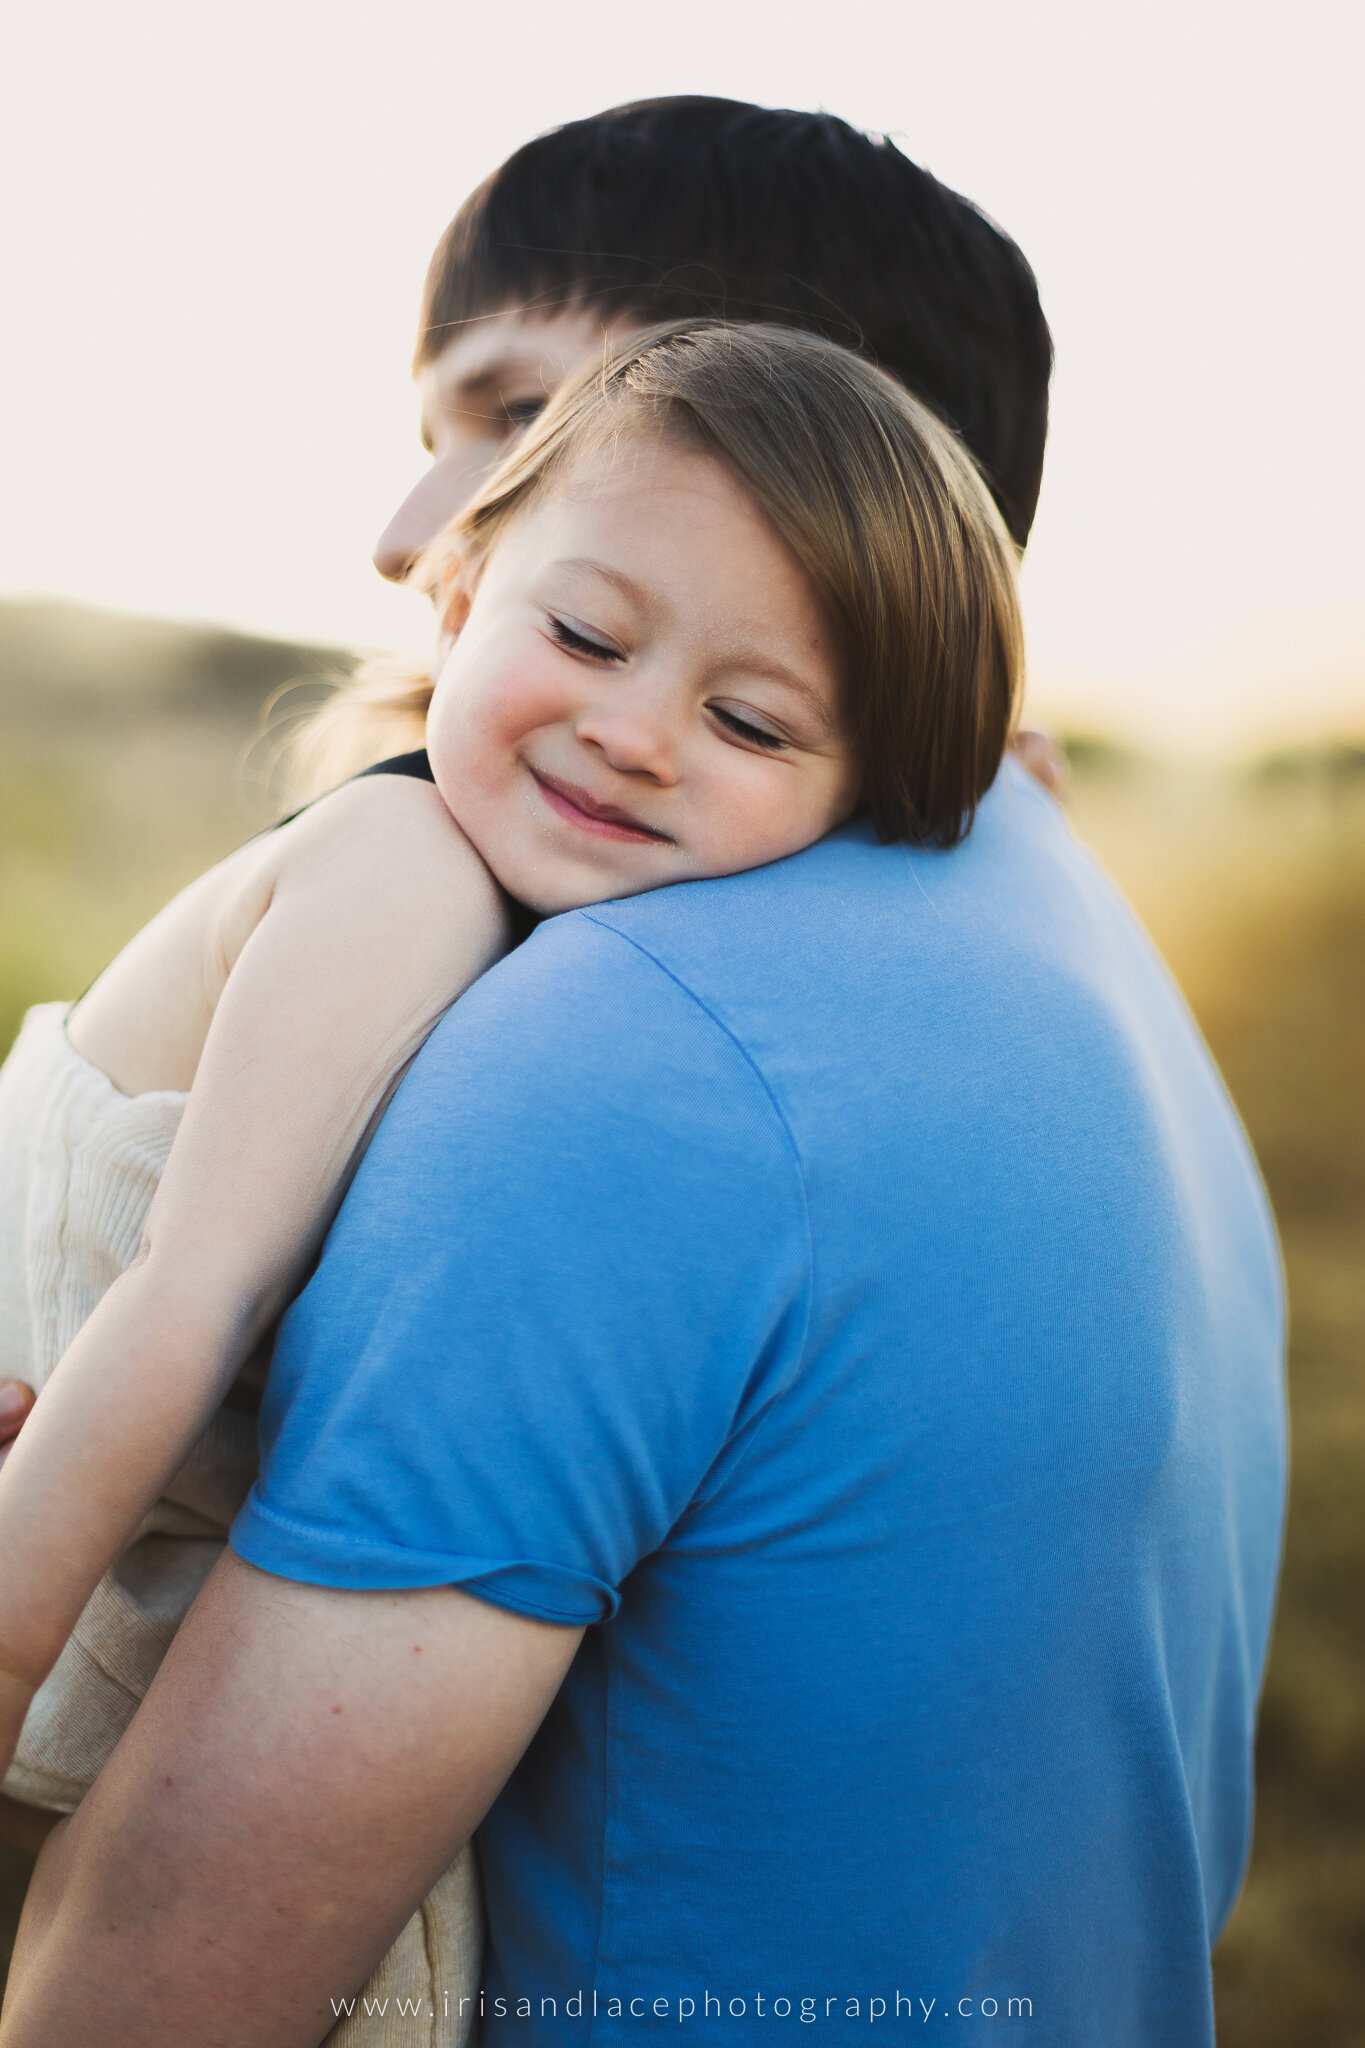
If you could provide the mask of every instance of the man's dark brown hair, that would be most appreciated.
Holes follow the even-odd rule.
[[[861,133],[832,115],[767,109],[722,99],[686,96],[636,102],[560,127],[518,149],[465,203],[438,245],[426,283],[417,355],[419,366],[435,357],[468,321],[504,308],[587,306],[652,322],[699,318],[780,323],[813,331],[869,356],[948,422],[971,448],[1017,545],[1028,537],[1041,481],[1052,351],[1033,275],[1017,245],[970,203],[902,155],[891,141]]]

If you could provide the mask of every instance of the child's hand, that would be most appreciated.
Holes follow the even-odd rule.
[[[0,1779],[5,1775],[12,1760],[34,1690],[0,1664]],[[4,1464],[13,1443],[33,1409],[36,1399],[33,1389],[25,1383],[12,1380],[0,1383],[0,1467]],[[7,1808],[12,1803],[0,1796],[0,1804]],[[7,1830],[0,1839],[11,1840]]]
[[[63,1823],[66,1817],[58,1813],[26,1805],[0,1793],[0,1844],[19,1849],[30,1856],[36,1856],[55,1827]]]
[[[11,1380],[0,1383],[0,1467],[4,1462],[10,1447],[33,1408],[36,1397],[31,1387],[22,1382]]]
[[[13,1674],[0,1667],[0,1779],[4,1776],[13,1760],[28,1710],[32,1702],[34,1688]]]
[[[1068,767],[1065,755],[1059,745],[1046,733],[1022,729],[1016,732],[1011,742],[1012,749],[1030,774],[1059,801],[1065,801],[1069,783]]]

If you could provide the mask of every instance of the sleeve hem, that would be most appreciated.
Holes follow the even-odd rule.
[[[405,1590],[442,1585],[456,1586],[487,1603],[557,1625],[579,1627],[612,1618],[620,1604],[615,1588],[590,1574],[550,1562],[409,1549],[387,1541],[296,1522],[261,1503],[254,1492],[232,1526],[229,1541],[234,1552],[246,1562],[279,1578],[343,1590]]]

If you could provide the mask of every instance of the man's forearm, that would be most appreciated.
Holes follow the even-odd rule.
[[[42,2048],[77,2040],[86,2048],[312,2048],[332,2026],[332,1998],[357,1989],[492,1801],[555,1694],[582,1633],[513,1616],[446,1587],[399,1593],[339,1592],[272,1579],[226,1554],[189,1615],[137,1717],[77,1814],[43,1856],[0,2027],[0,2048]]]

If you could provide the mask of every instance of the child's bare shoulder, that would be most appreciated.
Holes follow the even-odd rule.
[[[368,932],[383,952],[417,946],[437,959],[448,949],[462,959],[472,935],[509,929],[509,909],[499,886],[431,783],[412,777],[381,775],[359,778],[326,795],[273,833],[264,869],[247,876],[229,914],[246,927],[290,901],[309,903],[318,915],[338,914],[361,943]]]
[[[337,863],[364,868],[379,860],[387,873],[398,868],[415,888],[438,887],[455,877],[477,876],[495,891],[496,884],[432,782],[410,776],[382,774],[356,778],[309,806],[270,836],[275,842],[275,865],[279,874]]]
[[[507,916],[499,886],[431,783],[411,777],[379,775],[359,778],[326,795],[267,836],[262,865],[242,876],[243,886],[230,913],[252,924],[280,896],[304,892],[316,898],[338,893],[357,910],[364,903],[383,901],[391,917],[412,918],[437,908],[475,916]]]
[[[320,973],[359,975],[369,985],[410,991],[452,994],[488,966],[511,942],[510,910],[495,881],[432,785],[412,778],[374,775],[345,785],[274,830],[258,836],[188,887],[128,944],[72,1013],[68,1031],[75,1049],[128,1093],[191,1086],[212,1017],[245,949],[259,931],[280,935],[266,950],[276,982],[314,981]]]

